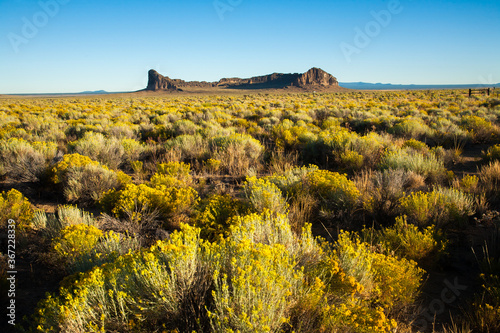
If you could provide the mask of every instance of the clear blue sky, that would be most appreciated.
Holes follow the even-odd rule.
[[[246,77],[277,72],[304,72],[312,67],[320,67],[334,75],[342,82],[356,81],[409,84],[463,84],[500,82],[500,0],[460,0],[454,1],[430,0],[362,0],[340,1],[330,0],[288,1],[258,0],[145,0],[141,1],[117,0],[0,0],[0,93],[78,92],[88,90],[128,91],[146,88],[147,71],[152,68],[172,78],[213,81],[226,77]],[[382,13],[377,23],[372,13]]]

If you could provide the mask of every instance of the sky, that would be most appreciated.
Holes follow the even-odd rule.
[[[346,1],[324,0],[264,0],[105,0],[0,0],[0,94],[21,93],[64,93],[103,90],[112,92],[141,90],[147,86],[147,70],[154,69],[165,76],[187,80],[216,81],[224,77],[248,77],[273,73],[302,73],[313,67],[319,67],[332,74],[341,82],[359,82],[406,84],[491,84],[500,82],[500,0],[462,0],[452,1],[432,0],[354,0]]]

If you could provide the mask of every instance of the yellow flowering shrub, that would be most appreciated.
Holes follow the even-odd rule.
[[[493,124],[488,120],[474,115],[462,117],[460,124],[461,128],[468,131],[472,136],[475,141],[480,142],[489,142],[497,138],[499,133],[498,127]]]
[[[151,240],[160,222],[174,230],[185,220],[202,229],[186,227],[152,248],[138,251],[137,240],[114,233],[104,233],[92,248],[64,267],[69,272],[85,272],[66,279],[58,293],[41,302],[34,329],[44,332],[151,332],[269,331],[278,332],[392,332],[401,330],[391,318],[400,314],[399,307],[411,302],[421,273],[408,258],[423,262],[440,250],[440,242],[434,233],[444,222],[466,222],[476,207],[480,213],[498,210],[499,163],[484,167],[480,175],[453,179],[444,166],[463,171],[462,162],[449,148],[475,148],[469,140],[497,143],[500,133],[496,98],[477,95],[467,99],[466,90],[444,91],[415,91],[236,95],[202,96],[185,95],[129,98],[0,98],[0,177],[7,181],[43,181],[46,171],[66,200],[92,204],[98,199],[115,217],[102,218],[110,228],[139,230]],[[61,207],[55,215],[38,211],[33,223],[42,236],[60,241],[91,241],[83,231],[68,233],[68,225],[83,223],[98,226],[100,221],[74,208]],[[315,240],[309,222],[314,222],[315,234],[338,226],[360,221],[375,221],[386,227],[400,214],[396,224],[372,233],[374,244],[341,235],[338,243]],[[498,303],[486,298],[478,317],[490,326],[497,322]],[[2,195],[2,216],[24,205],[24,199],[9,201]],[[207,186],[199,186],[202,203],[197,205],[198,194],[193,189],[193,177],[207,173]],[[71,153],[47,170],[48,164],[65,143]],[[496,222],[494,214],[477,219],[486,226]],[[484,158],[495,160],[498,147],[493,145]],[[134,181],[123,172],[113,170],[118,167],[134,172]],[[486,295],[496,292],[488,279]],[[300,167],[314,162],[329,172],[314,166]],[[353,178],[332,171],[354,173]],[[436,187],[452,183],[452,189]],[[481,329],[498,330],[494,325]]]
[[[44,141],[40,142],[41,141],[36,141],[31,143],[32,147],[39,152],[42,153],[45,158],[46,161],[50,161],[54,158],[57,153],[58,149],[57,143],[48,141]]]
[[[288,319],[286,310],[293,297],[294,290],[301,279],[301,272],[294,269],[295,265],[283,245],[268,245],[246,241],[226,244],[225,251],[230,252],[225,254],[226,259],[232,258],[226,263],[220,263],[221,268],[217,267],[214,273],[214,278],[215,287],[212,293],[215,309],[209,312],[213,332],[276,332]]]
[[[227,150],[230,146],[234,146],[239,148],[244,154],[248,158],[252,160],[258,159],[263,152],[264,148],[260,142],[251,136],[246,134],[239,134],[235,133],[228,136],[220,136],[212,138],[212,145],[223,150]]]
[[[428,146],[423,142],[414,139],[410,139],[406,141],[405,141],[402,147],[403,148],[407,148],[405,147],[411,148],[416,151],[424,151],[422,152],[428,151]]]
[[[29,227],[34,214],[33,208],[28,200],[22,193],[15,189],[11,189],[10,191],[6,192],[5,191],[0,194],[0,226],[3,228],[7,228],[9,219],[13,219],[16,223],[15,225],[18,230],[22,231]]]
[[[376,252],[372,250],[369,244],[361,241],[358,236],[353,236],[345,232],[340,234],[339,238],[336,245],[336,252],[339,257],[340,262],[340,266],[347,275],[355,278],[358,283],[363,287],[358,290],[370,298],[375,302],[386,308],[391,308],[408,304],[413,300],[417,293],[424,271],[418,267],[415,262],[404,258],[399,259],[396,257]]]
[[[339,165],[347,170],[357,170],[361,169],[364,163],[364,156],[355,151],[350,150],[346,150],[346,151],[341,153],[339,157]]]
[[[286,171],[282,173],[276,173],[271,176],[264,177],[264,179],[274,184],[281,190],[283,195],[287,197],[295,196],[302,189],[304,180],[308,174],[320,169],[314,165],[310,165],[306,167],[296,167]]]
[[[333,208],[339,210],[353,209],[357,203],[360,193],[353,182],[344,175],[326,170],[317,170],[307,174],[305,181],[311,192],[327,202]]]
[[[187,293],[195,284],[197,271],[201,264],[198,254],[201,248],[198,229],[183,225],[182,232],[173,233],[169,242],[159,242],[148,250],[126,254],[118,258],[113,262],[80,274],[67,281],[61,286],[58,296],[50,295],[40,303],[34,317],[34,327],[41,332],[52,331],[97,332],[110,330],[127,331],[149,331],[162,326],[174,329],[182,316],[180,303]]]
[[[66,173],[69,168],[80,167],[90,164],[95,165],[99,165],[100,162],[94,161],[87,156],[83,156],[79,154],[65,154],[62,160],[57,163],[52,169],[52,181],[57,184],[62,182]]]
[[[151,179],[151,183],[155,186],[163,185],[169,187],[176,187],[180,188],[189,186],[192,182],[192,178],[190,174],[190,165],[182,162],[170,162],[158,164],[156,172]]]
[[[420,118],[408,117],[403,120],[390,129],[389,131],[397,135],[405,137],[414,138],[418,138],[428,133],[430,129]]]
[[[126,213],[139,214],[133,217],[140,220],[140,213],[149,209],[158,211],[161,215],[165,217],[184,212],[194,204],[197,200],[197,193],[193,188],[189,187],[184,188],[168,187],[161,185],[153,188],[145,184],[136,185],[132,184],[127,184],[123,190],[116,192],[108,192],[104,197],[102,202],[110,201],[110,197],[116,202],[112,202],[113,207],[112,212],[117,216],[124,216]]]
[[[479,188],[479,179],[480,178],[475,175],[465,175],[458,183],[458,188],[466,193],[477,193]]]
[[[196,224],[201,230],[202,237],[211,240],[216,240],[229,235],[230,230],[229,228],[235,221],[234,217],[238,214],[240,210],[244,210],[242,203],[237,200],[232,198],[228,195],[220,195],[216,194],[210,197],[202,203],[203,207],[196,218]]]
[[[415,261],[420,262],[424,259],[431,262],[436,262],[446,249],[447,243],[443,238],[442,233],[436,230],[435,226],[429,226],[421,231],[416,225],[408,224],[406,216],[400,216],[396,218],[395,226],[384,228],[379,231],[365,228],[362,232],[365,241],[371,241],[374,243],[379,243],[391,253],[394,253],[401,258],[404,258]]]
[[[483,152],[483,160],[486,162],[490,162],[498,160],[500,160],[500,144],[496,144],[488,148],[486,152]]]
[[[56,253],[63,259],[70,261],[91,251],[95,247],[99,240],[99,238],[103,236],[103,232],[94,226],[83,224],[79,224],[66,227],[61,230],[61,235],[52,241],[52,246]]]
[[[105,263],[109,263],[115,261],[118,257],[140,249],[140,241],[136,238],[131,237],[113,232],[114,231],[108,231],[102,234],[101,236],[91,249],[87,249],[87,251],[83,251],[78,255],[72,256],[66,259],[67,271],[71,273],[88,271],[94,267],[99,266]]]
[[[263,178],[249,177],[243,185],[245,194],[253,209],[258,212],[261,212],[266,209],[267,210],[282,214],[287,211],[288,205],[279,188],[270,181]]]
[[[412,262],[387,257],[372,251],[368,244],[352,239],[347,234],[342,234],[335,251],[329,250],[325,242],[321,247],[312,237],[309,225],[297,236],[292,232],[286,216],[268,213],[240,217],[228,236],[217,243],[206,243],[200,240],[200,229],[182,225],[181,231],[173,233],[169,241],[159,242],[148,250],[125,253],[113,261],[67,280],[61,287],[58,296],[50,295],[39,304],[33,323],[41,331],[104,331],[112,329],[122,331],[146,331],[159,327],[169,330],[186,331],[197,330],[223,332],[238,331],[273,332],[288,328],[296,330],[304,327],[299,315],[315,315],[310,330],[347,330],[357,332],[388,332],[395,327],[395,322],[386,317],[386,312],[412,298],[420,280],[421,273]],[[188,314],[182,305],[188,295],[203,303],[197,305]]]
[[[277,147],[282,148],[288,148],[296,146],[300,144],[306,144],[313,141],[317,140],[316,132],[318,132],[318,128],[310,125],[306,125],[303,121],[298,121],[295,125],[290,119],[285,119],[280,123],[276,125],[272,128],[272,134],[275,140]]]
[[[340,331],[366,333],[378,333],[393,332],[397,326],[397,322],[388,318],[387,317],[382,307],[373,308],[353,301],[351,302],[343,303],[338,306],[333,306],[325,308],[325,312],[321,327],[326,331]]]
[[[214,159],[208,159],[204,164],[204,169],[208,172],[212,173],[216,173],[220,170],[221,164],[222,163],[220,160]]]

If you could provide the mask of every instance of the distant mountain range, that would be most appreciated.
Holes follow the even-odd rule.
[[[78,94],[82,94],[84,95],[88,94],[89,95],[104,94],[108,94],[110,93],[104,90],[99,90],[97,91],[86,91],[78,93]]]
[[[393,84],[373,83],[359,82],[340,82],[339,86],[350,89],[361,90],[422,90],[445,89],[459,89],[492,88],[500,88],[500,83],[488,85],[478,84],[449,85],[419,85],[411,84],[409,85]]]

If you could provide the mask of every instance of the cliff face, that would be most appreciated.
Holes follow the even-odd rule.
[[[302,87],[313,86],[334,87],[338,87],[338,83],[337,79],[328,73],[318,68],[313,68],[303,74],[288,74],[274,73],[269,75],[253,77],[248,79],[230,78],[221,79],[217,84],[217,86],[235,87],[240,87],[256,85],[275,87],[286,87],[291,86]]]
[[[314,85],[318,85],[327,87],[332,86],[338,86],[339,84],[336,78],[330,74],[318,68],[312,68],[307,72],[303,74],[299,77],[297,79],[294,83],[294,85],[301,86]]]
[[[148,74],[148,84],[146,90],[156,91],[161,90],[181,91],[180,90],[175,84],[174,81],[167,77],[165,77],[160,74],[154,70],[150,70]]]
[[[254,77],[245,79],[237,78],[224,78],[216,82],[188,82],[176,79],[174,80],[163,76],[153,70],[149,70],[149,80],[147,90],[161,90],[182,91],[181,87],[216,87],[240,89],[256,89],[279,88],[284,88],[293,86],[300,87],[312,87],[316,86],[327,87],[338,87],[338,83],[337,79],[328,73],[318,68],[311,68],[308,72],[301,74],[287,74],[275,73],[268,75]]]

